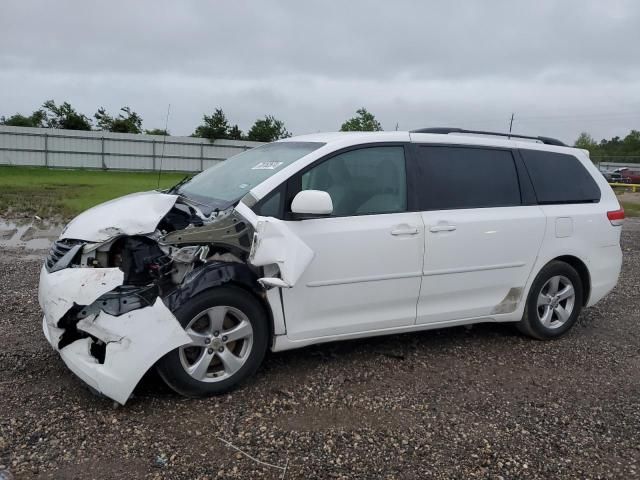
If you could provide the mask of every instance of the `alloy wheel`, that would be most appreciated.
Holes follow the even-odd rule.
[[[575,289],[571,281],[566,277],[562,275],[557,275],[550,278],[543,286],[538,296],[537,303],[537,310],[538,318],[543,326],[552,329],[558,328],[565,324],[569,319],[574,309],[576,296]]]
[[[239,309],[229,306],[215,306],[200,313],[187,324],[185,331],[192,339],[192,343],[185,345],[179,349],[179,355],[182,366],[191,377],[201,382],[215,382],[227,379],[236,373],[242,367],[249,357],[253,344],[253,328],[247,316]]]

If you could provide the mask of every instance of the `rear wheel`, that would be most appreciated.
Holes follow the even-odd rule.
[[[252,295],[239,289],[231,287],[220,287],[201,293],[177,311],[175,315],[191,338],[192,343],[178,348],[164,356],[157,364],[157,368],[164,381],[174,390],[182,395],[198,397],[219,394],[229,391],[255,372],[264,358],[268,342],[267,320],[263,307]]]
[[[566,263],[559,261],[553,261],[546,265],[537,275],[530,290],[523,318],[517,325],[520,331],[532,337],[539,339],[547,339],[558,338],[567,332],[575,323],[581,311],[583,299],[583,287],[580,277],[574,268]]]

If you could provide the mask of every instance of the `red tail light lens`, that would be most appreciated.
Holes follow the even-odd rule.
[[[625,216],[623,207],[618,210],[612,211],[607,212],[607,217],[612,225],[617,226],[621,226],[623,223]]]

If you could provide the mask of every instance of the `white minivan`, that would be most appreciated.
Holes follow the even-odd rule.
[[[124,405],[144,373],[154,365],[168,385],[181,395],[200,396],[226,392],[257,370],[267,350],[280,351],[325,342],[485,322],[515,322],[521,331],[537,339],[559,338],[573,326],[582,308],[595,304],[616,285],[621,266],[620,229],[625,215],[611,189],[583,150],[567,147],[555,139],[438,128],[407,132],[329,133],[300,136],[260,146],[231,158],[163,192],[156,191],[133,194],[93,207],[70,222],[52,248],[41,272],[39,293],[44,333],[70,369],[95,390]]]

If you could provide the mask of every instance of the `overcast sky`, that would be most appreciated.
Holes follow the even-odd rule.
[[[61,1],[2,0],[0,19],[0,114],[30,113],[49,98],[70,103],[90,117],[100,105],[114,112],[126,104],[143,116],[145,128],[163,128],[168,104],[172,104],[168,130],[177,135],[191,134],[203,115],[221,106],[231,121],[246,130],[256,118],[269,113],[283,120],[293,134],[335,130],[362,105],[375,114],[385,130],[445,126],[506,130],[511,112],[515,112],[514,130],[529,134],[555,136],[571,143],[581,130],[590,131],[597,139],[626,134],[631,128],[640,129],[640,0],[423,1],[278,0],[268,1]]]

